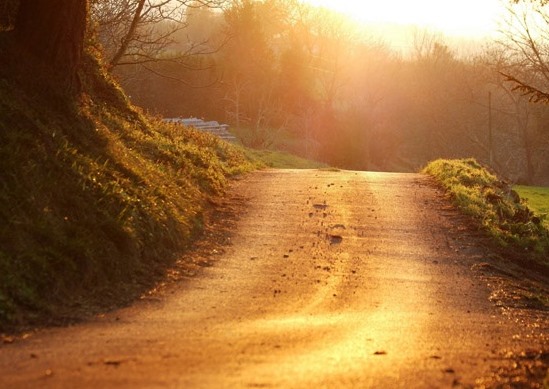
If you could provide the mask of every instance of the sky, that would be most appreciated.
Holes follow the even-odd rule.
[[[420,28],[430,29],[451,37],[482,38],[496,34],[499,19],[504,9],[501,0],[304,0],[312,5],[325,7],[344,13],[361,22],[380,24],[386,23],[400,25],[415,25]]]

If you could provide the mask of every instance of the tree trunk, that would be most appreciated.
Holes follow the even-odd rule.
[[[15,25],[15,34],[18,46],[44,65],[52,69],[56,76],[69,90],[76,92],[79,88],[77,73],[82,60],[87,22],[88,6],[88,0],[20,0],[20,4]]]
[[[14,22],[18,5],[18,0],[0,0],[0,32],[10,31],[13,27]]]

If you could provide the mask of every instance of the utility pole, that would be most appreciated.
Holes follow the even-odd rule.
[[[492,168],[494,164],[493,151],[493,145],[492,124],[492,93],[488,91],[488,124],[489,146],[489,163]]]

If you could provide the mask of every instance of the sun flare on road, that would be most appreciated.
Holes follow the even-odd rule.
[[[343,13],[362,23],[409,25],[437,30],[447,35],[470,37],[481,37],[489,35],[497,30],[497,19],[503,10],[503,6],[500,0],[463,0],[459,1],[439,0],[392,0],[387,1],[371,0],[304,0],[312,5],[323,7]]]

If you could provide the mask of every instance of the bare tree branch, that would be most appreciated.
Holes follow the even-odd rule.
[[[110,66],[115,66],[126,52],[130,43],[134,36],[137,29],[142,16],[143,8],[145,4],[145,0],[139,0],[134,16],[132,20],[127,34],[123,38],[120,46],[110,61]]]
[[[226,4],[228,0],[102,0],[92,0],[92,16],[98,25],[99,35],[109,58],[109,65],[113,67],[136,63],[135,58],[146,58],[146,62],[156,57],[158,61],[164,61],[170,57],[165,54],[173,50],[169,48],[175,44],[175,34],[187,27],[186,17],[188,9],[195,9],[203,7],[214,8],[220,8]],[[200,54],[214,53],[218,50],[212,49],[210,42],[206,40],[199,42],[189,42],[185,57]],[[180,60],[185,56],[177,53],[174,58]],[[126,61],[125,57],[132,58]]]
[[[512,90],[521,92],[523,96],[529,96],[529,101],[536,103],[549,103],[549,93],[544,92],[533,86],[518,79],[512,75],[500,72],[500,74],[505,77],[506,81],[513,82],[515,85]]]
[[[196,89],[205,88],[211,87],[219,83],[220,79],[216,78],[215,80],[208,84],[204,85],[194,85],[187,81],[177,77],[170,76],[165,73],[162,73],[157,71],[151,67],[142,63],[143,68],[152,73],[160,77],[175,81],[186,86],[190,88]]]
[[[524,96],[528,96],[531,102],[540,103],[549,103],[549,92],[544,92],[542,85],[549,85],[549,49],[544,38],[549,35],[549,15],[545,6],[549,2],[545,0],[513,0],[514,4],[522,4],[519,6],[510,4],[507,8],[509,18],[507,22],[507,30],[502,31],[507,40],[499,42],[511,56],[510,58],[514,60],[514,64],[509,64],[509,70],[499,72],[507,82],[511,82],[514,86],[511,90],[520,92]]]

